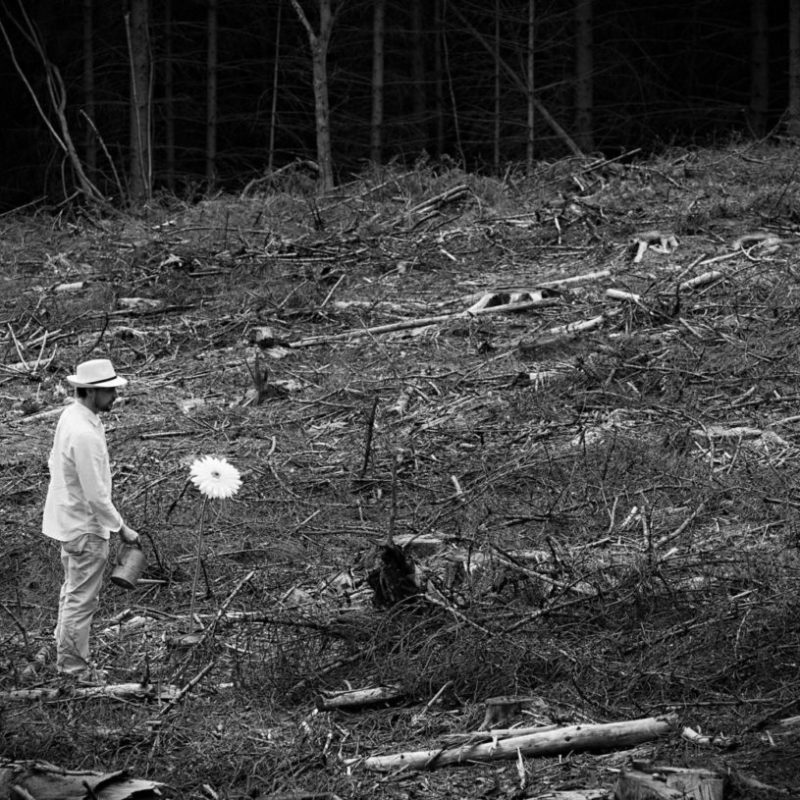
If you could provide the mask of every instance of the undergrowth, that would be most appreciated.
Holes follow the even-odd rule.
[[[39,534],[54,416],[32,416],[61,406],[64,374],[88,354],[111,356],[131,385],[107,421],[119,504],[146,538],[149,582],[131,594],[106,586],[93,639],[97,657],[117,679],[183,686],[210,665],[196,689],[163,716],[157,703],[56,698],[5,704],[0,745],[9,758],[39,758],[71,768],[123,768],[167,782],[178,796],[199,796],[264,797],[304,787],[311,793],[356,797],[395,790],[342,761],[379,750],[434,746],[438,734],[479,726],[486,697],[516,694],[538,696],[554,721],[606,721],[678,710],[702,727],[743,734],[764,714],[793,711],[800,651],[794,627],[798,571],[796,281],[791,240],[776,251],[731,251],[729,239],[754,226],[793,236],[794,191],[785,184],[790,151],[763,145],[756,149],[676,153],[634,166],[567,160],[498,181],[428,164],[413,172],[382,170],[316,200],[282,191],[184,204],[164,201],[140,215],[85,223],[42,215],[2,219],[0,316],[6,325],[0,376],[3,578],[0,582],[0,691],[57,686],[51,665],[25,670],[51,638],[60,576],[56,551]],[[595,269],[608,274],[561,290],[560,304],[515,314],[456,317],[389,333],[364,328],[464,311],[485,288],[537,285]],[[415,560],[419,593],[390,608],[375,608],[368,579],[383,547],[400,540]],[[243,490],[200,525],[201,499],[187,483],[189,464],[204,453],[226,457],[242,471]],[[347,686],[399,685],[403,700],[360,712],[319,710],[322,695]],[[629,234],[663,224],[682,237],[679,249],[632,263]],[[203,556],[196,604],[208,635],[196,643],[184,640],[196,552]],[[463,183],[468,189],[455,204],[417,220],[413,207]],[[548,330],[602,314],[603,324],[588,332],[554,340]],[[718,267],[721,274],[696,290],[676,291],[682,280]],[[640,299],[610,307],[605,287],[622,287]],[[294,347],[306,335],[335,335],[359,331],[359,336]],[[261,348],[254,332],[267,326],[275,340]],[[716,186],[737,194],[721,204]],[[264,396],[252,394],[259,374]]]

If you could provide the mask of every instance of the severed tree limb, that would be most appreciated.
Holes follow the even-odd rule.
[[[412,215],[428,214],[437,210],[443,205],[454,201],[467,194],[468,188],[466,184],[461,184],[450,188],[440,194],[426,200],[401,213],[395,221],[395,225]]]
[[[182,699],[211,669],[215,663],[211,661],[193,678],[174,695],[166,705],[159,710],[159,717],[167,714],[173,707],[179,703]]]
[[[335,691],[324,691],[314,700],[317,710],[329,710],[337,708],[352,708],[394,701],[404,695],[402,688],[396,684],[358,689]]]
[[[687,291],[712,282],[722,277],[723,273],[719,271],[713,271],[713,270],[701,274],[695,277],[682,282],[679,287],[679,291]]]
[[[455,313],[407,320],[335,334],[307,337],[287,344],[291,348],[298,348],[344,340],[360,336],[369,336],[413,328],[417,328],[480,315],[495,313],[524,311],[533,308],[556,305],[562,302],[559,298],[543,298],[541,299],[518,303],[512,303],[484,308],[472,313],[464,311]]]
[[[359,480],[363,480],[366,474],[369,464],[372,448],[372,442],[374,431],[374,425],[376,413],[380,398],[377,394],[373,399],[367,419],[364,450],[364,455],[361,469],[359,475]]]
[[[446,734],[441,737],[443,741],[449,744],[477,744],[496,741],[509,738],[558,730],[564,726],[558,724],[532,726],[512,728],[492,728],[485,730],[466,732],[457,732]]]
[[[21,702],[26,700],[53,701],[82,699],[86,700],[106,698],[138,698],[145,699],[154,698],[170,700],[176,697],[178,690],[173,686],[165,686],[143,685],[139,683],[125,683],[98,686],[18,689],[0,693],[0,700]]]
[[[424,769],[467,762],[517,758],[519,753],[523,756],[540,756],[584,750],[613,749],[635,745],[664,736],[676,728],[677,714],[604,724],[581,724],[564,727],[557,730],[512,737],[495,742],[465,745],[459,747],[405,752],[391,755],[369,757],[364,762],[364,766],[370,770]]]
[[[568,341],[577,333],[593,330],[601,326],[610,314],[602,314],[586,320],[581,320],[553,327],[544,331],[534,340],[518,339],[515,344],[524,353],[535,353],[542,345],[552,346]]]
[[[195,645],[201,645],[205,640],[213,635],[219,622],[225,614],[227,609],[235,597],[242,588],[254,575],[256,571],[251,571],[241,579],[240,579],[232,591],[218,609],[210,626],[203,631]]]

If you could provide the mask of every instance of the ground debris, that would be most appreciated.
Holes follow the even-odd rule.
[[[149,800],[163,796],[161,790],[166,784],[155,781],[129,777],[125,770],[107,773],[84,770],[67,770],[45,762],[33,761],[11,761],[0,758],[0,799],[41,800]]]

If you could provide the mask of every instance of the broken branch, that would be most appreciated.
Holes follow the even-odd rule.
[[[412,751],[390,755],[369,757],[363,765],[370,770],[422,769],[477,760],[481,761],[516,758],[518,753],[527,756],[549,755],[591,749],[611,749],[631,746],[666,735],[673,729],[677,721],[677,715],[671,715],[603,724],[581,724],[564,727],[557,730],[512,737],[494,742],[431,750]]]

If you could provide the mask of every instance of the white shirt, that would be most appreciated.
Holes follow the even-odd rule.
[[[105,539],[122,526],[122,519],[111,500],[112,480],[104,426],[96,414],[76,400],[62,412],[57,425],[49,461],[50,481],[43,514],[43,534],[58,541],[69,541],[90,532]]]

